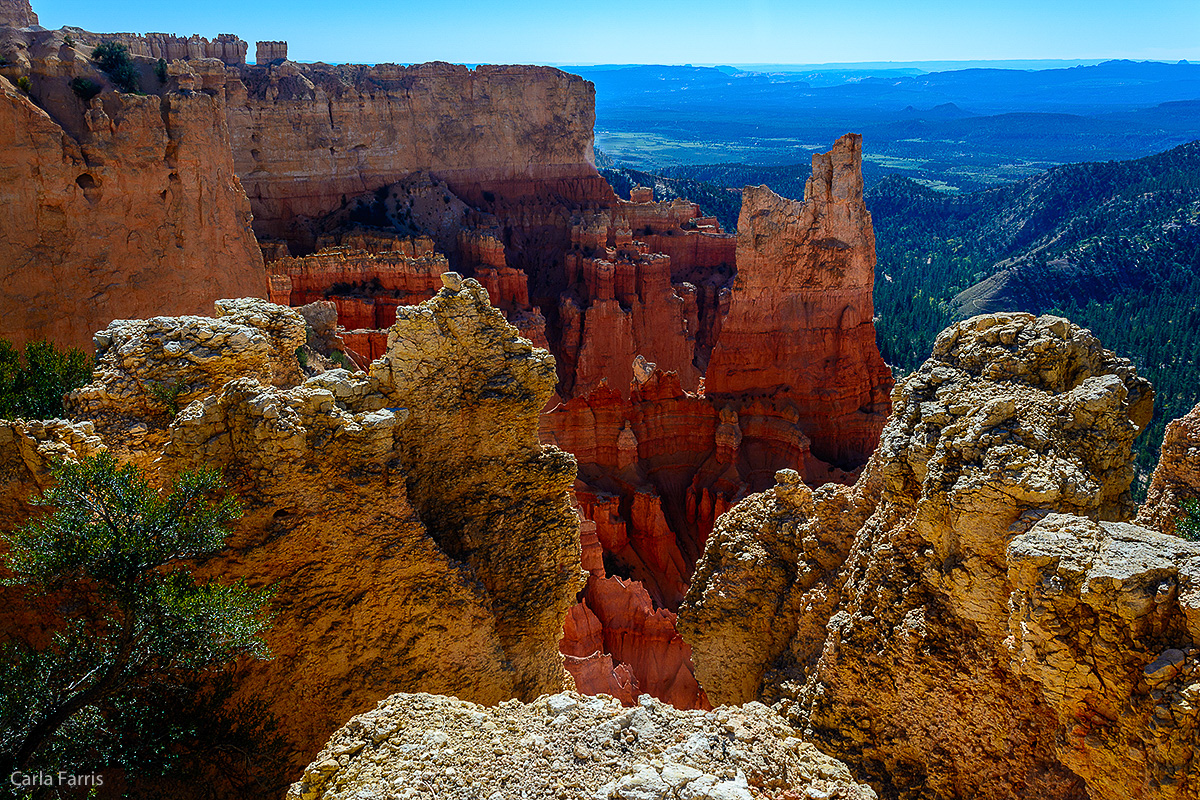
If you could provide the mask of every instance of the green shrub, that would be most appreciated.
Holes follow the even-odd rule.
[[[29,76],[21,76],[17,78],[16,85],[19,90],[28,95],[31,91],[31,82]]]
[[[161,84],[165,84],[167,80],[167,63],[165,59],[159,58],[155,65],[154,70],[156,76]]]
[[[34,503],[54,510],[4,536],[6,584],[24,589],[32,601],[29,611],[49,605],[47,598],[70,598],[70,618],[42,620],[52,628],[45,642],[34,645],[7,631],[0,641],[0,771],[52,769],[84,772],[107,766],[154,772],[173,756],[171,742],[146,742],[146,731],[169,732],[169,727],[149,717],[179,712],[172,691],[241,657],[270,657],[262,635],[270,625],[264,613],[271,591],[251,589],[241,582],[196,581],[190,563],[220,550],[241,508],[232,498],[217,499],[223,488],[217,473],[210,470],[182,474],[166,498],[132,465],[119,466],[112,455],[105,453],[79,463],[61,463],[54,472],[56,484]]]
[[[1176,521],[1176,530],[1181,537],[1189,541],[1200,542],[1200,499],[1193,499],[1183,502],[1182,507],[1185,514]]]
[[[64,416],[63,395],[85,384],[91,376],[92,366],[91,359],[79,349],[59,350],[50,342],[44,340],[26,343],[23,359],[10,342],[0,339],[0,417],[46,419]]]
[[[121,92],[129,93],[138,92],[140,87],[138,71],[125,45],[114,42],[107,42],[98,46],[93,50],[92,59],[96,61],[100,69],[105,72],[116,85]]]
[[[76,77],[70,83],[70,87],[77,97],[85,102],[89,101],[100,93],[102,87],[97,83],[88,78]]]
[[[172,417],[179,413],[180,407],[179,399],[188,387],[181,378],[173,382],[154,383],[149,386],[150,395],[170,413]]]
[[[73,48],[76,43],[73,37],[68,34],[63,36],[63,43],[65,46]]]

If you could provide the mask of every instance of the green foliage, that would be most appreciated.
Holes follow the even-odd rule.
[[[51,342],[44,340],[26,343],[23,359],[10,342],[0,339],[0,417],[44,419],[64,416],[63,396],[68,392],[85,384],[91,375],[92,368],[91,359],[78,348],[60,352]]]
[[[308,355],[304,346],[296,348],[295,354],[301,368],[304,369],[308,367]]]
[[[1191,542],[1200,542],[1200,499],[1191,499],[1181,504],[1185,514],[1176,521],[1176,530],[1181,537]]]
[[[63,45],[73,48],[76,43],[73,37],[68,34],[63,36]]]
[[[1131,360],[1155,388],[1155,415],[1146,431],[1135,440],[1136,496],[1142,496],[1157,459],[1166,423],[1186,413],[1197,401],[1200,382],[1200,142],[1134,161],[1066,165],[1014,184],[965,195],[940,194],[908,179],[886,179],[868,191],[867,201],[875,226],[878,262],[875,286],[876,332],[882,354],[899,372],[906,373],[923,363],[938,332],[955,318],[976,313],[966,305],[955,308],[955,296],[1008,269],[1002,292],[972,289],[971,295],[984,298],[988,308],[1058,314],[1093,332],[1105,347]]]
[[[178,696],[199,677],[242,656],[268,657],[262,635],[269,624],[263,614],[271,592],[244,585],[196,581],[187,562],[219,551],[240,508],[232,498],[213,500],[222,487],[215,471],[183,473],[167,496],[161,496],[133,465],[119,466],[111,455],[103,454],[78,464],[62,464],[55,470],[56,485],[34,502],[54,512],[5,535],[7,584],[24,587],[33,601],[31,610],[50,598],[52,607],[72,609],[69,621],[56,624],[48,640],[35,644],[9,631],[0,651],[0,770],[45,768],[85,771],[111,766],[161,773],[171,765],[172,739],[189,720],[167,720],[176,704],[157,707],[147,702]]]
[[[31,82],[29,76],[21,76],[17,78],[16,85],[19,90],[28,95],[31,91]]]
[[[138,71],[125,45],[114,42],[105,42],[95,48],[92,54],[92,59],[98,62],[99,68],[107,74],[121,92],[130,93],[139,91],[140,85]]]
[[[167,79],[167,63],[165,59],[159,58],[156,63],[154,69],[155,74],[161,84],[166,83]]]
[[[187,390],[187,385],[181,378],[174,381],[150,384],[148,388],[151,395],[161,406],[173,416],[179,413],[180,407],[179,399]]]
[[[69,85],[75,95],[85,102],[89,101],[100,93],[102,87],[97,83],[90,79],[81,77],[77,77],[72,79]]]
[[[330,358],[332,362],[340,367],[351,370],[355,369],[355,368],[351,360],[345,356],[345,354],[340,351],[334,350],[330,353]]]

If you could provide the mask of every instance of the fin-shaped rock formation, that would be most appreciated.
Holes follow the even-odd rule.
[[[683,712],[647,697],[634,708],[625,708],[610,698],[563,693],[547,696],[527,704],[509,702],[490,709],[452,698],[398,693],[346,723],[288,792],[288,800],[343,800],[371,796],[411,796],[432,791],[437,797],[458,800],[501,797],[618,798],[645,800],[732,800],[810,798],[875,799],[874,791],[853,779],[845,765],[823,754],[800,738],[776,713],[757,703],[707,714]]]
[[[200,574],[275,585],[274,625],[267,637],[274,660],[243,665],[238,694],[266,702],[295,748],[296,765],[307,762],[339,724],[396,691],[431,691],[489,704],[562,690],[565,675],[558,647],[563,623],[581,585],[577,519],[568,495],[576,468],[569,454],[537,442],[538,413],[553,390],[556,375],[550,354],[529,345],[489,304],[482,286],[449,273],[443,291],[421,305],[402,308],[389,332],[389,350],[365,373],[333,370],[303,380],[294,351],[305,335],[304,320],[295,311],[259,300],[220,301],[217,318],[189,317],[115,322],[102,332],[94,381],[68,398],[83,423],[13,423],[0,431],[8,498],[44,484],[47,455],[83,456],[103,445],[143,464],[165,483],[184,469],[216,467],[245,507],[225,550],[198,566]]]
[[[973,318],[943,331],[928,362],[899,386],[880,446],[855,486],[810,490],[786,472],[773,490],[749,498],[718,520],[680,614],[680,630],[693,649],[698,677],[714,703],[771,700],[817,742],[867,776],[883,795],[901,797],[1194,797],[1200,782],[1193,746],[1197,717],[1200,545],[1129,525],[1132,439],[1150,418],[1152,394],[1128,362],[1107,352],[1090,334],[1059,318],[1008,314]]]

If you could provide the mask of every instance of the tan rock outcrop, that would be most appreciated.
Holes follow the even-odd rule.
[[[552,694],[529,704],[505,703],[491,709],[443,696],[396,694],[346,723],[288,792],[289,800],[342,800],[371,796],[406,796],[432,792],[438,797],[468,800],[484,797],[554,796],[567,799],[689,800],[784,800],[804,797],[867,800],[876,796],[869,788],[854,781],[846,767],[805,742],[773,712],[757,703],[707,714],[679,711],[647,697],[635,708],[624,708],[612,699],[571,694]]]
[[[554,388],[554,367],[548,352],[533,349],[490,305],[481,285],[450,272],[439,295],[419,306],[403,307],[388,335],[389,351],[366,373],[331,370],[299,383],[295,350],[305,340],[305,320],[294,310],[251,299],[219,301],[219,318],[187,317],[115,322],[97,337],[100,355],[92,383],[70,395],[69,402],[122,457],[140,462],[165,484],[186,468],[215,467],[245,508],[224,550],[197,567],[201,575],[275,586],[275,623],[267,637],[274,660],[242,664],[237,696],[264,700],[293,746],[296,767],[306,762],[339,724],[396,691],[432,691],[489,704],[515,697],[527,700],[562,688],[565,674],[558,646],[564,619],[582,584],[578,523],[568,492],[576,470],[571,456],[536,441],[538,413]],[[41,460],[24,469],[43,447],[31,441],[12,450],[10,486],[43,482]],[[55,422],[54,448],[94,449],[90,424],[71,430]],[[170,386],[174,414],[155,387]]]
[[[178,412],[190,403],[220,392],[227,382],[242,378],[282,387],[299,381],[300,373],[295,350],[305,342],[305,321],[296,311],[253,298],[221,301],[216,304],[217,317],[157,317],[147,320],[117,320],[95,335],[96,363],[92,382],[68,394],[65,404],[70,415],[92,421],[115,453],[146,466],[158,455],[170,437],[169,427]]]
[[[1059,718],[1055,749],[1062,763],[1086,780],[1092,798],[1194,798],[1200,795],[1200,766],[1196,752],[1200,704],[1200,545],[1125,523],[1096,522],[1080,517],[1056,514],[1047,516],[1011,542],[1007,550],[1008,580],[1012,587],[1009,647],[1016,673],[1040,685],[1042,697]]]
[[[166,91],[160,96],[105,92],[85,106],[67,87],[73,77],[88,77],[103,85],[106,78],[62,47],[57,32],[33,31],[22,35],[27,48],[32,92],[28,98],[0,75],[0,138],[6,143],[0,157],[0,260],[7,267],[0,279],[0,337],[18,342],[47,337],[61,345],[88,347],[93,333],[115,319],[206,312],[218,297],[266,295],[261,255],[250,228],[250,208],[234,171],[221,97],[200,92]]]
[[[718,521],[680,613],[680,630],[692,647],[698,678],[713,701],[778,700],[786,716],[869,777],[882,794],[899,797],[1193,797],[1196,780],[1188,746],[1195,717],[1187,697],[1195,646],[1189,590],[1193,556],[1187,544],[1112,521],[1130,518],[1131,441],[1151,415],[1151,391],[1129,363],[1104,350],[1090,334],[1059,318],[1006,314],[973,318],[943,331],[928,362],[897,387],[881,443],[855,487],[808,490],[786,472],[774,490],[748,499]],[[1185,675],[1162,694],[1142,678],[1168,649],[1166,673]],[[1069,524],[1038,522],[1049,512],[1070,513]]]
[[[265,65],[277,61],[286,61],[288,57],[287,52],[287,41],[258,41],[256,44],[256,52],[255,63],[258,65]]]
[[[62,29],[74,38],[81,48],[89,51],[102,43],[118,43],[124,45],[132,55],[169,61],[184,60],[216,59],[228,66],[245,65],[248,43],[233,34],[220,34],[210,40],[196,34],[186,37],[158,32],[142,34],[130,33],[95,33],[72,27]]]
[[[1159,461],[1152,478],[1145,502],[1138,513],[1138,523],[1166,533],[1175,533],[1177,520],[1185,515],[1184,502],[1200,500],[1200,403],[1185,416],[1169,423],[1166,428]]]
[[[887,414],[892,377],[875,344],[872,295],[875,261],[873,228],[862,197],[861,136],[851,133],[839,139],[829,153],[813,155],[813,173],[806,186],[803,202],[786,200],[765,187],[746,187],[738,226],[737,269],[728,315],[724,320],[705,374],[706,393],[716,397],[764,396],[796,410],[800,429],[812,442],[813,454],[825,461],[846,467],[860,466],[872,451]]]

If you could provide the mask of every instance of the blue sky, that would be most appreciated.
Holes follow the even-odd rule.
[[[465,63],[544,63],[567,64],[622,63],[805,63],[984,59],[1119,58],[1200,61],[1200,0],[1014,0],[983,2],[968,0],[860,0],[850,3],[768,0],[606,0],[587,4],[569,1],[393,0],[331,3],[327,0],[206,0],[202,2],[126,0],[116,3],[75,0],[32,0],[44,26],[55,28],[68,24],[95,31],[154,31],[211,36],[228,31],[252,42],[259,39],[287,39],[293,60],[367,63],[441,60]]]

